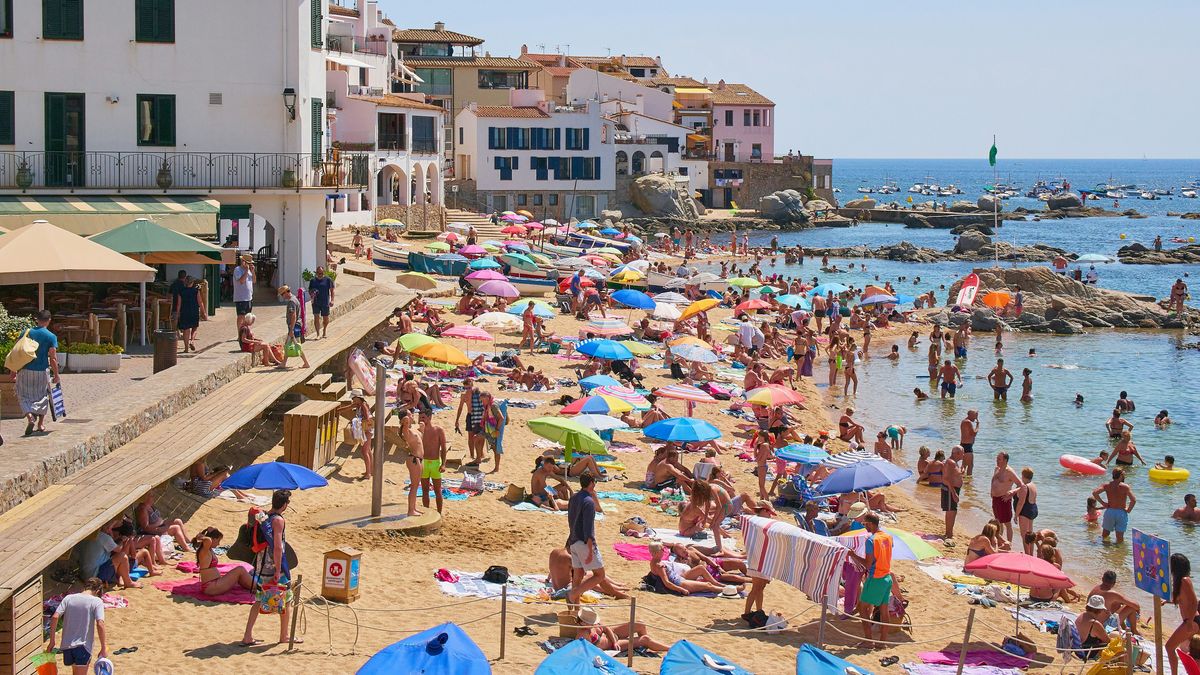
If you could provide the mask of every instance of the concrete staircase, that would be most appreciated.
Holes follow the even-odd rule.
[[[481,241],[491,239],[503,240],[505,236],[499,231],[508,224],[503,222],[493,225],[490,214],[481,214],[471,211],[447,208],[446,212],[447,224],[456,223],[463,223],[474,227]]]

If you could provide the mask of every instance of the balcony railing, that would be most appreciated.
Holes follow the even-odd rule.
[[[140,192],[163,190],[199,192],[232,189],[298,189],[304,187],[354,187],[366,185],[368,178],[369,154],[340,152],[337,157],[315,158],[309,153],[88,152],[0,152],[0,190],[74,190],[83,189]]]
[[[411,151],[414,153],[435,154],[438,152],[438,145],[436,139],[413,139]]]
[[[339,35],[326,35],[326,46],[331,51],[346,53],[353,52],[383,56],[388,55],[388,46],[390,41],[383,36],[378,39],[372,37]]]
[[[376,98],[382,98],[385,94],[385,87],[372,87],[368,86],[351,84],[347,86],[348,95]]]
[[[408,147],[404,133],[388,133],[380,132],[378,135],[378,141],[377,146],[380,151],[390,151],[394,152],[401,151],[405,151]]]

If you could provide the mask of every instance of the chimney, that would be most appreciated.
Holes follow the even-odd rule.
[[[528,54],[528,47],[526,44],[522,44],[521,47],[520,54],[523,56],[527,54]]]
[[[439,21],[434,23],[434,31],[445,31],[445,26],[444,22]]]
[[[559,53],[558,59],[559,67],[566,67],[567,63],[566,62],[566,58],[565,54]]]
[[[704,77],[703,79],[703,83],[706,87],[709,83],[707,77]]]
[[[717,87],[718,90],[724,90],[726,85],[725,81],[721,78],[718,82]]]

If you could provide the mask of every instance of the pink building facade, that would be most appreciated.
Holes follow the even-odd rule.
[[[722,80],[715,85],[708,85],[712,92],[714,156],[717,161],[734,162],[772,162],[774,157],[774,103],[744,84],[726,83]]]

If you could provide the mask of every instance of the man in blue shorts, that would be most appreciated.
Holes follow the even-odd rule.
[[[1128,516],[1136,504],[1136,499],[1130,486],[1124,482],[1125,474],[1123,469],[1115,468],[1112,471],[1112,480],[1094,490],[1092,495],[1104,509],[1102,520],[1102,538],[1107,540],[1110,533],[1115,533],[1117,544],[1123,543],[1124,534],[1128,527]]]
[[[949,395],[950,399],[954,399],[957,388],[961,381],[961,374],[958,368],[954,365],[950,359],[946,359],[939,371],[941,398],[944,399]]]
[[[324,267],[317,266],[314,278],[310,280],[308,288],[311,296],[311,305],[314,318],[314,333],[319,332],[321,338],[325,338],[328,325],[330,310],[334,301],[334,284],[333,279],[326,275]]]
[[[71,667],[72,675],[86,675],[91,658],[95,634],[99,636],[100,646],[98,658],[107,659],[107,639],[104,620],[104,604],[101,598],[105,584],[98,578],[92,577],[85,580],[82,591],[65,596],[54,613],[47,651],[55,652],[59,621],[61,616],[62,636],[61,650],[64,665]]]

